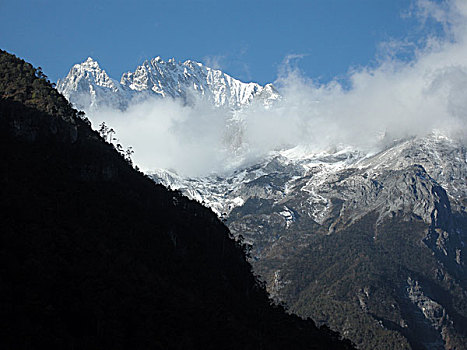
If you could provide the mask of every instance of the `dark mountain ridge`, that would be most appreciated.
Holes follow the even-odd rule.
[[[174,191],[153,183],[150,179],[133,169],[127,160],[90,128],[87,121],[54,89],[40,70],[4,51],[0,51],[0,153],[1,160],[0,191],[0,312],[1,318],[0,347],[4,349],[148,349],[284,349],[350,349],[351,345],[325,327],[317,328],[312,321],[287,314],[282,307],[272,305],[264,288],[253,275],[242,245],[233,240],[228,230],[210,210]]]

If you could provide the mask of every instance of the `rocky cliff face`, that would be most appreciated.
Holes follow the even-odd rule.
[[[312,155],[299,148],[278,153],[263,162],[222,178],[185,179],[160,171],[151,175],[155,181],[168,184],[205,203],[225,219],[232,232],[251,246],[251,260],[256,270],[267,282],[269,291],[277,300],[286,302],[295,312],[328,323],[348,336],[362,348],[371,349],[429,348],[433,349],[464,348],[467,292],[467,273],[465,263],[467,228],[466,197],[467,159],[466,147],[460,142],[436,133],[429,136],[398,141],[376,154],[367,154],[348,148]],[[342,311],[353,316],[339,317]]]

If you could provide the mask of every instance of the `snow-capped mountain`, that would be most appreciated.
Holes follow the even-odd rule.
[[[249,104],[253,101],[258,101],[267,107],[281,97],[271,83],[264,86],[255,83],[245,83],[233,78],[219,70],[210,68],[198,62],[188,60],[182,63],[171,59],[164,61],[159,57],[146,61],[133,72],[123,73],[120,83],[110,78],[105,71],[101,69],[98,63],[91,58],[80,64],[74,65],[66,77],[57,83],[57,89],[69,99],[76,107],[85,111],[97,110],[101,107],[112,107],[120,109],[125,109],[133,98],[143,99],[148,96],[155,96],[177,98],[181,98],[187,103],[192,103],[198,98],[202,98],[218,107],[225,107],[235,110]]]
[[[375,154],[367,153],[348,147],[339,148],[328,152],[308,153],[300,146],[271,154],[262,162],[246,168],[238,169],[230,175],[223,177],[216,175],[203,178],[185,178],[168,170],[160,169],[149,174],[155,181],[179,190],[194,199],[203,202],[220,216],[228,216],[236,207],[240,207],[253,198],[263,198],[272,201],[276,205],[302,194],[305,202],[292,210],[321,224],[335,214],[333,200],[350,201],[342,206],[339,212],[352,211],[345,214],[354,221],[377,207],[383,217],[392,211],[397,211],[395,198],[387,198],[387,203],[391,208],[385,206],[379,201],[386,190],[381,179],[387,173],[396,172],[418,165],[437,184],[445,189],[450,199],[450,206],[465,212],[465,201],[467,197],[467,152],[462,143],[439,134],[434,133],[426,137],[401,140]],[[427,222],[432,220],[430,206],[421,207],[414,212]],[[410,200],[411,204],[421,203],[425,196],[415,197]],[[279,205],[279,214],[283,211]]]
[[[227,106],[233,108],[237,108],[250,103],[256,98],[260,98],[269,103],[279,97],[273,86],[269,83],[264,87],[256,83],[244,83],[220,71],[205,66],[201,63],[189,60],[182,63],[176,62],[173,58],[165,62],[159,56],[149,61],[147,60],[133,72],[124,73],[121,79],[121,84],[135,91],[151,91],[164,97],[181,98],[189,101],[192,97],[191,94],[204,96],[207,100],[217,106]]]
[[[162,169],[149,175],[156,181],[177,189],[210,207],[225,220],[232,233],[251,247],[251,258],[256,272],[266,280],[272,297],[287,303],[293,311],[330,324],[356,342],[363,349],[385,348],[390,349],[410,348],[447,349],[464,341],[465,333],[461,330],[465,309],[451,305],[451,299],[467,301],[467,269],[465,263],[467,232],[467,151],[463,143],[437,133],[428,136],[397,141],[376,154],[366,153],[346,146],[317,154],[300,147],[274,153],[258,164],[237,170],[229,176],[187,179]],[[365,332],[380,332],[381,327],[385,331],[372,341],[361,336]],[[333,308],[326,309],[330,292],[341,314]],[[354,275],[352,282],[342,285],[342,280]],[[313,290],[312,301],[307,301],[308,290]],[[395,346],[388,346],[392,339],[398,339]],[[361,262],[354,266],[361,256],[367,257]],[[366,275],[367,268],[376,274]]]
[[[90,57],[84,62],[73,66],[65,78],[57,82],[57,90],[61,92],[75,107],[86,112],[104,107],[109,107],[121,109],[125,109],[134,96],[134,92],[108,76],[105,70],[101,69],[98,63]]]
[[[435,132],[426,136],[387,141],[384,147],[373,153],[345,145],[340,145],[318,153],[303,145],[274,151],[253,164],[236,166],[228,175],[214,174],[200,178],[186,178],[166,169],[160,169],[148,174],[154,181],[179,190],[189,197],[203,203],[223,218],[234,236],[249,247],[251,260],[255,272],[265,281],[273,298],[286,303],[297,314],[328,324],[355,342],[362,349],[467,349],[467,270],[465,262],[467,232],[467,149],[462,141]],[[183,99],[188,104],[199,98],[204,98],[214,106],[233,110],[228,132],[234,153],[245,146],[242,137],[243,124],[248,122],[240,112],[256,101],[267,108],[276,108],[275,101],[282,99],[272,85],[261,86],[254,83],[243,83],[221,72],[192,61],[180,62],[156,58],[145,62],[133,72],[125,73],[119,83],[113,80],[91,59],[74,67],[58,87],[73,104],[84,110],[109,106],[124,109],[134,99],[155,96]]]

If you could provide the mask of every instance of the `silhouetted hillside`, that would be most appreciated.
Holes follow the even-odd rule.
[[[285,313],[282,307],[272,306],[264,289],[253,276],[242,247],[230,238],[230,233],[211,211],[197,203],[154,183],[142,174],[135,171],[113,147],[104,141],[52,86],[40,72],[27,63],[1,50],[0,55],[0,189],[0,348],[5,349],[325,349],[349,349],[350,345],[325,328],[318,329],[311,320],[305,321]]]

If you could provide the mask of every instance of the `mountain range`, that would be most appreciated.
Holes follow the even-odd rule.
[[[303,317],[311,317],[320,324],[328,325],[350,339],[361,349],[466,349],[467,339],[467,274],[465,262],[467,231],[467,150],[465,141],[435,130],[423,136],[410,136],[400,139],[385,138],[378,150],[370,151],[347,145],[337,145],[318,152],[301,145],[274,150],[252,164],[243,164],[228,173],[194,178],[182,176],[168,169],[157,169],[147,174],[156,182],[177,190],[209,207],[227,224],[233,235],[248,247],[250,261],[256,274],[266,283],[267,289],[276,302],[285,304],[289,310]],[[124,74],[119,84],[111,80],[92,59],[74,66],[66,78],[57,84],[58,89],[76,106],[87,111],[97,111],[102,106],[125,108],[135,98],[146,98],[142,94],[182,99],[187,104],[194,98],[204,98],[218,108],[229,108],[233,114],[258,100],[267,110],[282,98],[273,86],[242,83],[220,72],[191,61],[180,63],[157,58],[146,62],[133,73]]]
[[[180,98],[189,103],[200,95],[215,106],[237,109],[259,99],[267,106],[280,97],[272,84],[261,86],[255,83],[244,83],[220,71],[207,67],[200,63],[188,60],[182,63],[171,59],[164,61],[159,57],[146,61],[133,72],[124,73],[119,82],[110,78],[94,59],[89,58],[83,63],[74,65],[67,76],[57,82],[57,89],[78,108],[87,111],[95,110],[105,106],[121,109],[126,109],[131,101],[144,99],[150,96]]]
[[[286,313],[283,307],[271,303],[262,283],[253,275],[242,243],[234,239],[224,224],[207,208],[175,191],[159,185],[132,167],[131,161],[90,127],[89,121],[58,92],[38,68],[0,49],[0,153],[1,157],[0,236],[0,348],[5,349],[262,349],[351,349],[352,345],[327,327],[316,327],[314,323]]]

